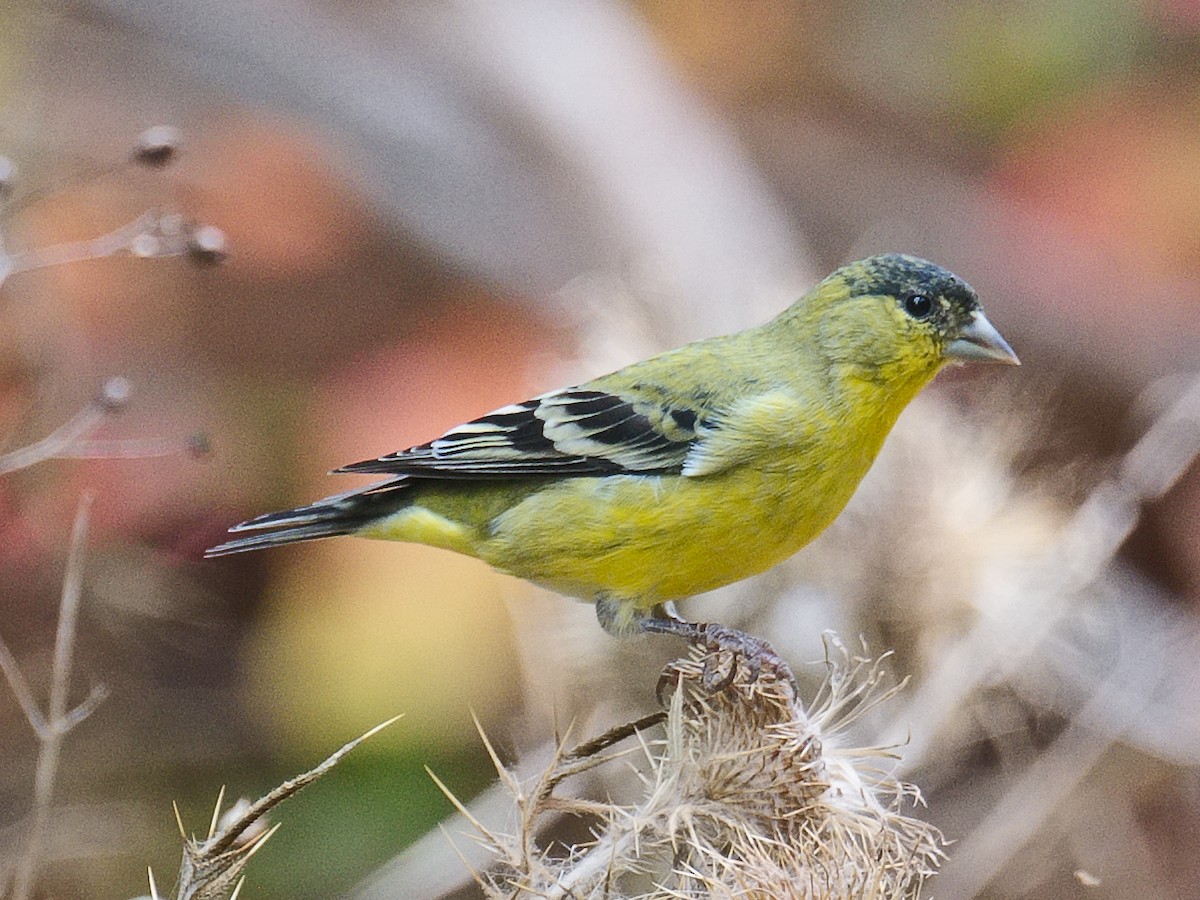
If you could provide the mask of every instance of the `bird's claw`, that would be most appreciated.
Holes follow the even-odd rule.
[[[775,681],[785,682],[795,689],[796,681],[791,669],[767,641],[736,629],[714,624],[700,625],[699,643],[708,651],[705,661],[706,685],[708,681],[708,673],[712,672],[714,677],[727,666],[725,659],[732,658],[733,662],[728,673],[724,678],[725,687],[737,676],[739,667],[744,666],[746,673],[745,682],[754,683],[765,677]]]
[[[703,664],[701,682],[708,693],[715,693],[726,689],[732,684],[737,674],[739,661],[736,653],[728,649],[719,649],[707,651]],[[750,676],[752,680],[757,680],[757,671]],[[757,668],[751,662],[751,670]]]
[[[682,637],[704,652],[700,682],[703,689],[710,694],[726,690],[737,684],[755,685],[762,681],[786,685],[794,697],[798,694],[796,680],[790,668],[768,642],[737,629],[713,623],[692,623],[679,618],[671,607],[665,606],[636,621],[642,632],[671,634]],[[665,669],[659,681],[657,693],[661,701],[667,688],[676,688],[682,676],[677,666],[673,664]]]
[[[762,683],[785,685],[793,697],[798,695],[797,683],[789,666],[774,650],[768,642],[739,630],[715,624],[696,624],[687,636],[694,646],[703,650],[699,683],[706,693],[713,694],[725,691],[740,685],[754,685]],[[664,669],[658,683],[656,693],[661,703],[680,685],[683,675],[677,663],[672,663]]]

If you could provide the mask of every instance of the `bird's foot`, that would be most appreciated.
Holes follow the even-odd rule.
[[[700,623],[697,630],[702,634],[701,640],[692,642],[703,645],[712,660],[721,655],[730,660],[728,681],[735,677],[737,662],[744,662],[747,668],[750,681],[757,681],[763,676],[795,685],[795,678],[789,666],[767,641],[737,629],[713,623]]]
[[[796,681],[791,669],[767,641],[737,629],[713,623],[692,623],[675,616],[672,609],[659,609],[653,614],[637,621],[642,632],[673,634],[684,638],[705,651],[701,683],[709,693],[726,689],[739,679],[751,684],[768,680],[786,685],[795,697],[798,692]],[[659,687],[660,697],[671,680],[673,669],[669,666]]]

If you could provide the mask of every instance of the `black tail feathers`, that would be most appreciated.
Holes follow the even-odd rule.
[[[367,523],[405,505],[405,501],[397,497],[397,492],[408,486],[408,478],[399,478],[379,483],[366,488],[328,497],[307,506],[262,515],[230,528],[230,533],[253,532],[210,548],[204,553],[205,559],[327,537],[351,534]]]
[[[353,529],[334,521],[282,528],[276,531],[253,534],[237,538],[215,546],[205,551],[204,557],[209,558],[256,550],[298,542],[352,533]]]

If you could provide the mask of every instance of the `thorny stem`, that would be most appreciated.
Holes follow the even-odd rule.
[[[35,777],[33,819],[26,849],[17,867],[12,895],[15,900],[27,900],[31,896],[48,829],[53,789],[58,767],[62,742],[66,734],[98,701],[88,700],[78,709],[86,712],[68,711],[67,705],[78,613],[81,596],[84,554],[90,511],[96,495],[89,490],[81,497],[74,523],[61,600],[54,652],[49,706],[43,730],[39,731],[40,746]]]
[[[668,714],[667,710],[658,710],[637,720],[620,725],[591,740],[581,743],[563,755],[561,762],[569,762],[586,758],[594,755],[638,732],[648,729],[665,721]]]
[[[631,736],[665,722],[669,713],[665,710],[659,710],[634,721],[617,726],[593,739],[582,743],[562,755],[555,767],[553,774],[546,778],[540,793],[544,797],[548,797],[561,782],[571,776],[594,766],[596,755]]]
[[[235,900],[244,882],[240,875],[252,856],[259,851],[280,827],[280,822],[259,833],[253,827],[262,822],[269,811],[327,773],[357,746],[400,719],[395,716],[345,744],[313,769],[285,782],[254,802],[238,801],[223,817],[221,811],[224,795],[224,787],[219,793],[207,835],[203,840],[188,837],[177,807],[175,813],[181,835],[184,839],[184,851],[175,896],[180,900],[225,897],[227,887],[236,877],[240,880],[227,900]],[[151,871],[152,891],[156,891]]]

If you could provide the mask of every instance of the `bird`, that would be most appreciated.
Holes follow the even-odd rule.
[[[906,405],[947,365],[982,362],[1020,365],[1013,350],[985,315],[974,288],[932,261],[890,252],[843,265],[765,325],[680,346],[601,377],[496,409],[418,446],[337,468],[336,472],[382,476],[382,480],[299,507],[258,516],[231,528],[232,539],[206,551],[207,558],[341,535],[419,543],[475,557],[504,572],[594,604],[600,624],[613,635],[658,631],[773,659],[769,645],[729,628],[685,621],[675,602],[759,574],[793,554],[823,531],[845,507]]]

